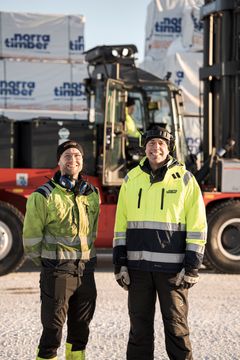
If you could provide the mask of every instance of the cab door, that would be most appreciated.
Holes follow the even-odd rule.
[[[126,135],[124,130],[125,112],[125,93],[122,82],[117,80],[108,79],[106,89],[105,113],[104,124],[103,163],[103,173],[102,184],[110,186],[121,184],[126,173],[126,160],[125,151]]]

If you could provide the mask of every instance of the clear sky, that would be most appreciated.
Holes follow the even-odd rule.
[[[98,45],[123,44],[135,44],[138,49],[138,56],[140,63],[143,59],[144,55],[145,23],[146,21],[147,7],[151,0],[0,0],[0,11],[44,13],[49,14],[69,14],[84,15],[86,19],[85,28],[85,50]]]

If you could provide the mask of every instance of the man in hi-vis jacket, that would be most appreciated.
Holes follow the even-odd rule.
[[[40,282],[41,300],[41,320],[43,329],[38,348],[37,360],[57,359],[57,350],[61,343],[63,325],[67,319],[66,360],[85,360],[85,350],[89,335],[89,325],[95,311],[96,299],[96,288],[94,276],[94,268],[96,260],[96,253],[94,245],[97,229],[99,210],[99,195],[97,189],[82,178],[83,158],[83,150],[80,144],[75,141],[68,140],[57,147],[57,159],[59,170],[52,179],[44,184],[31,194],[28,199],[23,231],[23,236],[25,252],[32,261],[41,266]]]
[[[158,296],[164,326],[166,350],[170,360],[193,360],[187,319],[188,311],[188,289],[199,280],[198,270],[202,263],[207,231],[205,208],[200,189],[193,175],[180,163],[169,154],[174,149],[174,140],[172,136],[165,128],[156,127],[146,132],[144,144],[146,155],[135,168],[130,171],[125,178],[120,191],[116,215],[113,245],[113,254],[115,269],[115,276],[118,283],[128,291],[128,307],[131,324],[127,349],[127,360],[154,360],[154,320],[156,297]]]

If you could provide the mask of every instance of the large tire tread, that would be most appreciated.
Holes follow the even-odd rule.
[[[22,240],[21,236],[24,217],[22,213],[15,207],[12,204],[0,201],[0,219],[2,222],[7,215],[9,219],[10,224],[12,223],[16,226],[16,230],[17,240],[20,244],[17,243],[18,247],[17,247],[17,252],[15,256],[12,256],[12,248],[6,258],[0,261],[0,276],[5,275],[11,272],[17,271],[21,267],[25,260],[24,254],[22,246]],[[13,244],[15,249],[16,244]],[[12,217],[15,220],[11,220]]]
[[[208,240],[205,251],[203,264],[209,269],[212,270],[217,273],[240,273],[240,262],[239,265],[235,267],[228,264],[223,263],[223,261],[221,265],[214,257],[211,253],[212,251],[212,247],[209,242],[211,241],[211,238],[209,238],[210,234],[208,236]],[[216,205],[211,209],[207,215],[207,217],[209,225],[209,230],[211,229],[212,225],[213,222],[216,221],[217,217],[222,215],[220,213],[227,207],[231,208],[230,209],[234,206],[238,205],[240,209],[240,200],[227,200],[227,201],[220,203]]]

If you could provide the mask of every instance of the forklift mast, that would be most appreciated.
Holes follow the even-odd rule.
[[[201,9],[201,17],[204,23],[204,53],[203,66],[200,70],[200,78],[204,84],[204,133],[203,142],[204,164],[196,176],[201,186],[206,209],[208,224],[208,236],[205,253],[204,263],[207,267],[221,272],[240,273],[240,153],[240,80],[239,76],[240,62],[240,0],[205,0],[205,4]]]
[[[204,83],[204,140],[203,144],[204,160],[206,161],[211,154],[215,151],[221,154],[224,148],[226,154],[225,158],[240,158],[240,79],[239,75],[240,65],[240,2],[221,0],[216,1],[206,0],[204,5],[201,10],[201,16],[204,21],[204,55],[203,66],[200,70],[200,78]]]

